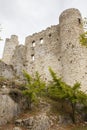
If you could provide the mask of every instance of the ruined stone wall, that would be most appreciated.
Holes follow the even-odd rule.
[[[65,10],[60,16],[59,22],[60,28],[61,47],[61,55],[62,59],[61,57],[62,72],[62,76],[65,82],[66,82],[71,85],[76,82],[76,81],[81,82],[82,86],[82,89],[85,90],[87,89],[86,87],[87,85],[87,49],[86,47],[81,45],[80,42],[80,34],[84,33],[83,32],[82,22],[82,18],[80,12],[76,9],[67,9],[69,10]]]
[[[10,64],[11,62],[12,55],[14,54],[15,47],[18,46],[19,42],[18,41],[18,37],[16,35],[12,35],[10,39],[8,38],[6,39],[5,44],[3,55],[2,59],[6,64]]]
[[[37,33],[31,36],[29,36],[26,38],[25,45],[27,48],[26,61],[27,59],[27,71],[32,74],[33,73],[35,73],[35,71],[38,71],[46,81],[47,80],[49,79],[49,73],[48,68],[51,67],[54,71],[58,72],[59,75],[61,71],[60,56],[60,45],[59,30],[59,26],[57,25],[55,26],[50,27],[52,28],[48,28],[39,33]]]
[[[11,60],[11,65],[12,65],[17,76],[20,76],[18,77],[23,78],[23,70],[26,70],[26,47],[23,45],[18,45],[20,46],[16,46],[14,53]]]
[[[17,36],[12,36],[11,39],[7,39],[6,41],[5,50],[4,48],[3,61],[4,61],[8,64],[12,64],[16,72],[20,77],[22,74],[23,69],[27,70],[30,74],[36,73],[34,72],[37,71],[42,75],[43,79],[47,80],[47,82],[50,78],[50,75],[48,69],[50,67],[60,76],[62,76],[64,81],[71,85],[75,83],[76,81],[81,82],[83,91],[84,90],[86,90],[87,82],[87,48],[79,43],[80,41],[79,39],[81,34],[83,33],[82,20],[81,14],[80,14],[79,10],[75,9],[70,9],[66,10],[60,15],[59,20],[59,25],[56,25],[48,28],[38,33],[36,33],[31,36],[26,37],[25,42],[25,46],[18,46],[18,41]]]

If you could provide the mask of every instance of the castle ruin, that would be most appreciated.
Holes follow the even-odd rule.
[[[15,71],[18,76],[22,76],[22,71],[25,70],[31,74],[35,73],[35,71],[38,71],[44,79],[48,81],[50,78],[50,76],[48,68],[51,67],[58,75],[62,77],[65,82],[71,85],[73,85],[76,81],[81,82],[82,90],[86,90],[87,88],[87,49],[86,47],[81,45],[80,42],[79,38],[81,33],[83,33],[82,18],[80,13],[78,9],[70,8],[72,9],[68,9],[63,12],[62,13],[59,18],[59,23],[58,25],[52,26],[38,33],[36,33],[31,36],[26,37],[25,41],[25,45],[19,45],[18,38],[16,35],[12,35],[10,39],[6,39],[2,61],[3,60],[6,64],[11,65],[12,65]]]

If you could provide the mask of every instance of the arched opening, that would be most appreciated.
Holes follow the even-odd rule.
[[[35,41],[32,41],[32,47],[35,47]]]
[[[40,38],[40,44],[43,44],[43,38]]]
[[[79,24],[81,24],[81,19],[79,17],[78,20]]]
[[[35,57],[33,53],[31,56],[32,61],[36,60],[35,59]]]

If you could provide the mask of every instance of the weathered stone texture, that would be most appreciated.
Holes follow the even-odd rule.
[[[4,92],[3,90],[1,91],[0,89],[0,125],[5,124],[9,121],[14,117],[17,116],[20,111],[19,106],[19,105],[12,100],[8,95],[9,91],[5,88]]]
[[[26,119],[19,119],[15,121],[15,125],[24,127],[28,130],[49,130],[51,126],[51,123],[49,117],[45,114],[47,113],[43,113],[38,115],[30,117],[29,117]]]
[[[5,64],[3,61],[0,61],[0,76],[8,79],[11,79],[15,77],[15,73],[12,66],[10,65]]]
[[[57,25],[55,26],[50,27],[52,28],[47,28],[46,30],[39,33],[37,33],[33,35],[26,38],[26,40],[25,44],[27,48],[27,54],[26,52],[27,60],[27,71],[32,73],[36,71],[38,71],[42,76],[44,78],[48,80],[49,78],[49,73],[48,68],[51,67],[57,72],[59,73],[61,72],[60,57],[60,50],[59,33],[59,26]],[[34,60],[33,58],[34,56]]]
[[[5,44],[3,56],[2,60],[6,63],[9,64],[11,63],[11,59],[13,54],[14,54],[15,47],[18,46],[19,42],[18,41],[18,37],[16,35],[12,35],[10,39],[8,38],[6,39]]]
[[[23,70],[27,69],[26,68],[26,47],[22,45],[18,45],[20,46],[17,46],[15,50],[11,60],[11,64],[13,67],[16,74],[16,76],[20,76],[21,79],[23,76]]]
[[[60,23],[59,22],[60,27],[61,49],[61,59],[62,65],[61,63],[62,67],[62,76],[65,82],[66,82],[71,85],[73,85],[76,81],[81,82],[83,90],[87,88],[85,88],[87,85],[87,81],[86,83],[87,77],[86,79],[87,75],[87,57],[86,59],[87,55],[87,49],[86,47],[81,45],[80,42],[80,36],[83,32],[82,22],[82,18],[80,12],[76,9],[69,9],[65,11],[60,15],[59,21]]]
[[[13,117],[16,117],[27,108],[28,108],[27,102],[25,97],[24,99],[24,96],[21,94],[23,93],[21,93],[16,89],[9,89],[8,86],[5,85],[1,87],[0,90],[0,126],[6,124],[13,119],[15,118]]]
[[[27,70],[28,72],[32,74],[36,72],[34,71],[38,71],[46,81],[50,79],[50,75],[48,69],[50,66],[57,74],[58,72],[58,75],[63,77],[64,81],[71,85],[76,81],[81,82],[83,91],[84,90],[86,90],[87,82],[87,49],[86,47],[81,45],[79,39],[81,33],[83,33],[82,20],[81,14],[80,13],[78,9],[72,9],[74,8],[66,10],[60,15],[59,20],[59,25],[56,25],[46,29],[38,33],[33,34],[32,36],[28,36],[25,40],[25,46],[18,46],[18,41],[16,36],[15,41],[14,38],[10,38],[12,39],[6,41],[6,44],[3,57],[3,59],[8,65],[8,63],[13,65],[15,70],[16,70],[16,73],[20,76],[23,69]],[[15,48],[16,46],[16,50]]]

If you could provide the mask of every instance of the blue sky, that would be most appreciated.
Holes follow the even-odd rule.
[[[0,42],[0,58],[2,57],[3,47],[4,49],[5,38],[9,38],[12,34],[18,35],[19,36],[19,40],[20,44],[24,43],[25,37],[32,34],[36,32],[38,32],[52,25],[58,24],[59,16],[62,11],[68,8],[75,8],[79,9],[82,14],[83,17],[87,17],[87,0],[0,0],[0,24],[1,24],[3,29],[0,35],[3,39],[4,40]]]

